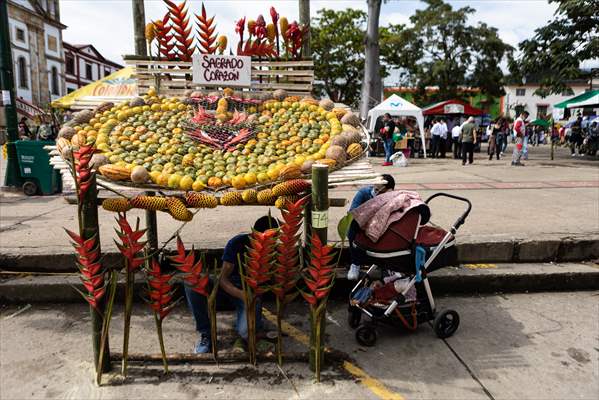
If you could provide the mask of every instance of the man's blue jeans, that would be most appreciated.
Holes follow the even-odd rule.
[[[207,301],[206,297],[192,290],[186,285],[184,285],[185,293],[188,305],[192,312],[196,325],[196,330],[201,334],[210,336],[210,322],[207,307]],[[236,311],[236,319],[235,328],[241,338],[247,339],[248,335],[248,331],[246,311],[244,301],[229,295],[225,294],[228,299],[234,304]],[[262,308],[261,301],[258,299],[256,306],[256,329],[258,332],[262,330],[263,323],[262,318]]]
[[[383,139],[383,142],[385,154],[385,162],[390,162],[390,159],[393,153],[393,151],[394,143],[392,138],[388,138],[390,139]]]

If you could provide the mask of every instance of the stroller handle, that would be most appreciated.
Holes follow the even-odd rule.
[[[463,224],[468,216],[472,208],[471,202],[467,199],[463,197],[458,196],[451,194],[441,192],[433,195],[424,201],[428,205],[431,200],[438,197],[446,197],[467,203],[467,207],[463,214],[456,220],[452,227],[452,233],[455,233]]]

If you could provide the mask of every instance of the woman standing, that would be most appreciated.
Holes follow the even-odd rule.
[[[502,133],[501,130],[501,123],[499,118],[491,126],[489,140],[488,152],[489,156],[489,160],[492,160],[494,154],[496,154],[496,159],[499,160],[502,147],[502,141],[500,137]]]

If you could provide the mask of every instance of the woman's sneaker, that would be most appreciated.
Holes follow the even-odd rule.
[[[347,275],[347,279],[350,280],[354,280],[352,281],[358,280],[359,276],[360,268],[359,266],[355,264],[351,264]]]
[[[202,354],[207,353],[211,351],[211,339],[209,335],[205,334],[201,334],[200,338],[197,342],[194,349],[194,353],[197,354]]]

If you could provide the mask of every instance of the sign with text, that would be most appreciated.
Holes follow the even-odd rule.
[[[251,84],[251,57],[243,56],[213,55],[209,54],[194,54],[192,67],[193,69],[193,82],[201,85],[210,86],[228,86],[249,87]]]
[[[464,106],[461,104],[452,103],[444,105],[444,113],[447,114],[463,114],[464,112]]]

